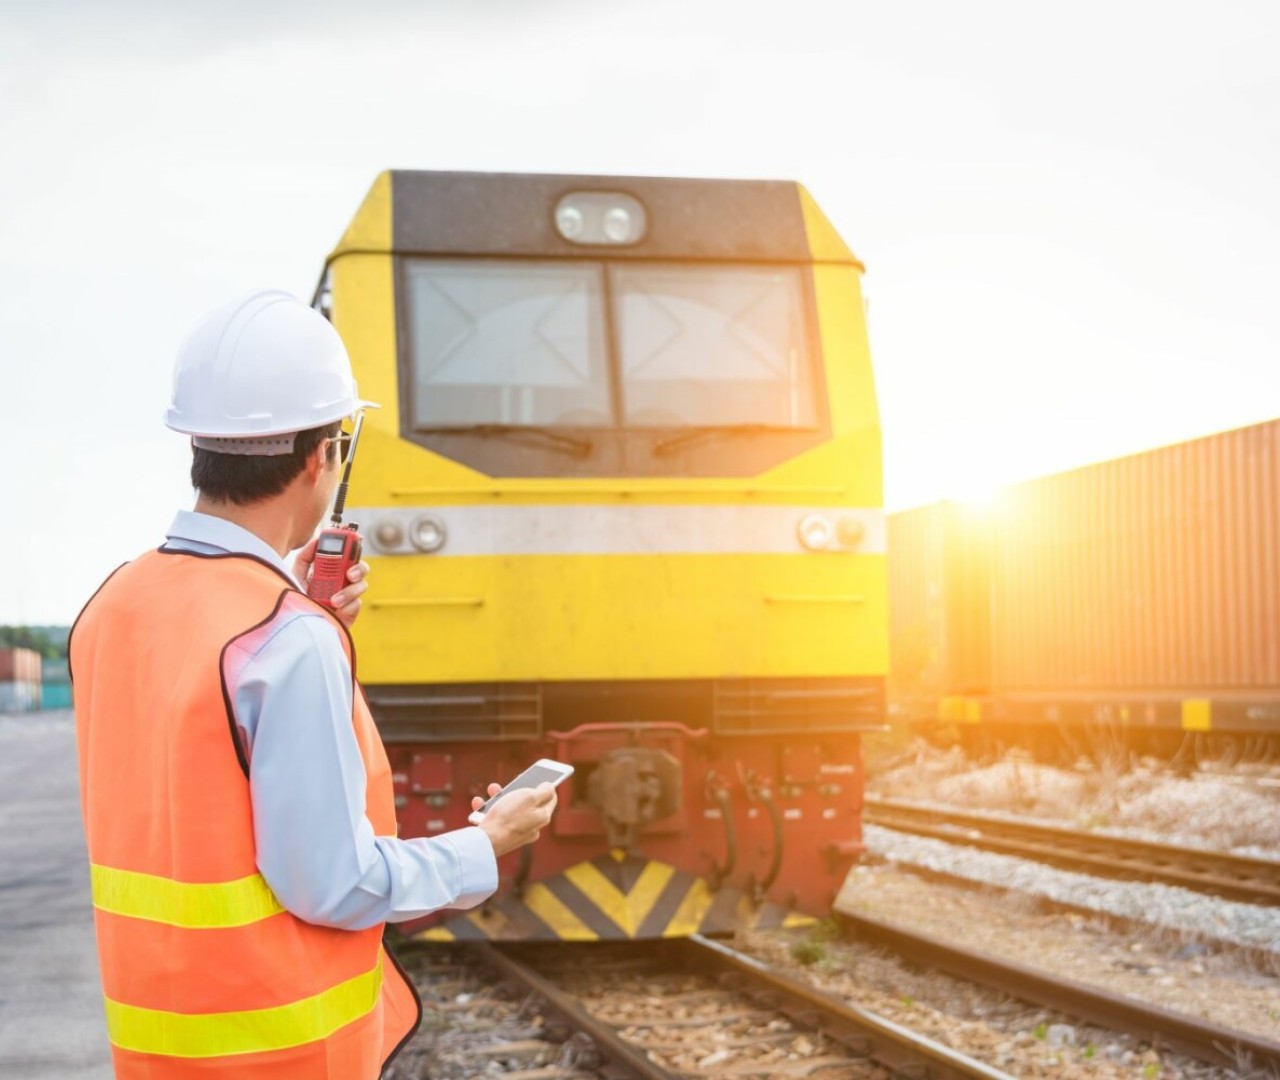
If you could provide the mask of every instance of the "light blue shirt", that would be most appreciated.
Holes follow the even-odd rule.
[[[479,828],[470,827],[429,838],[376,837],[365,813],[366,774],[352,725],[353,691],[351,673],[337,628],[320,612],[305,611],[281,615],[268,636],[258,635],[227,655],[227,668],[234,672],[228,687],[237,724],[245,735],[258,869],[284,907],[307,922],[355,930],[420,917],[445,907],[472,908],[495,892],[499,880],[492,843]],[[258,557],[295,580],[279,555],[263,539],[225,519],[183,510],[167,531],[166,549],[205,554],[245,553]]]

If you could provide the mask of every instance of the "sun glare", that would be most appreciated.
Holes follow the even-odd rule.
[[[1001,486],[995,483],[976,478],[957,485],[951,485],[947,493],[947,499],[977,508],[985,509],[993,506],[1002,490]]]

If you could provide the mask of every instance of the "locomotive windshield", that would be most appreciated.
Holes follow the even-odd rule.
[[[408,401],[414,427],[421,431],[486,427],[558,427],[643,429],[760,427],[809,430],[818,422],[800,268],[786,266],[633,264],[421,259],[407,262],[404,277],[410,368]]]

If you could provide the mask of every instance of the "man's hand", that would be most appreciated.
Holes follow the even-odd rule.
[[[485,832],[493,846],[496,856],[501,856],[538,838],[542,829],[549,823],[557,802],[554,786],[544,782],[535,788],[512,791],[496,802],[478,827]],[[501,785],[492,782],[487,789],[490,797],[501,791]],[[472,799],[472,810],[479,810],[485,800],[477,796]]]
[[[347,576],[348,584],[332,597],[334,613],[348,628],[352,626],[362,607],[361,597],[368,589],[366,578],[370,571],[370,565],[362,560],[348,569]],[[298,553],[294,560],[293,573],[305,590],[309,582],[318,539],[313,537]]]

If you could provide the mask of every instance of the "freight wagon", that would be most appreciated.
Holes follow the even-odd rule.
[[[1181,743],[1187,733],[1244,737],[1272,746],[1280,732],[1280,421],[1272,421],[1008,487],[988,507],[942,503],[891,515],[888,524],[891,656],[891,713],[898,723],[943,723],[1020,742],[1052,733],[1120,732],[1132,742]]]

